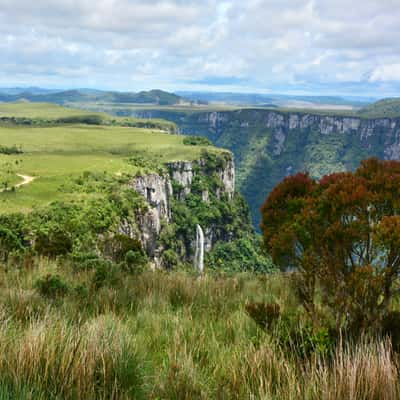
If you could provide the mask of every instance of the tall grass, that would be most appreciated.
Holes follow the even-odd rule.
[[[119,279],[96,290],[91,283],[93,271],[74,272],[68,265],[41,260],[31,269],[7,268],[0,271],[0,399],[277,399],[316,399],[358,399],[389,400],[400,398],[400,387],[396,357],[388,341],[363,340],[359,343],[338,345],[332,357],[316,354],[304,359],[289,348],[279,344],[273,332],[262,331],[245,313],[244,306],[248,301],[275,301],[284,310],[296,310],[298,305],[291,295],[284,275],[264,276],[247,275],[225,276],[206,276],[201,279],[186,273],[144,273],[140,275],[127,275],[120,271]],[[62,297],[47,299],[34,289],[36,280],[49,273],[58,274],[69,287],[68,293]]]

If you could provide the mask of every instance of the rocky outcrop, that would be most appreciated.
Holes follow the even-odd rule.
[[[169,176],[163,176],[156,174],[151,174],[143,176],[138,176],[133,179],[131,183],[131,187],[145,198],[148,206],[147,211],[137,214],[137,224],[139,228],[141,241],[149,257],[157,260],[160,250],[158,247],[157,241],[161,228],[161,224],[163,220],[168,223],[171,219],[170,199],[173,194],[171,182]]]
[[[141,241],[146,252],[157,267],[161,264],[161,256],[163,249],[158,240],[162,229],[163,223],[167,224],[174,220],[171,210],[171,198],[183,201],[192,190],[192,185],[194,178],[198,175],[206,175],[210,173],[207,169],[206,161],[202,159],[194,161],[179,161],[167,164],[167,168],[168,172],[163,175],[159,174],[151,174],[140,176],[135,176],[129,185],[145,199],[147,205],[147,209],[138,214],[136,220]],[[220,186],[215,194],[217,198],[221,198],[225,194],[228,201],[232,200],[235,192],[235,176],[234,163],[231,156],[226,162],[224,166],[211,172],[220,178]],[[210,227],[206,227],[204,242],[206,251],[210,251],[217,240],[222,238]],[[202,194],[202,199],[205,203],[209,204],[210,193],[205,190]],[[129,232],[129,226],[121,226],[121,230],[125,232]]]
[[[179,195],[182,199],[191,192],[191,186],[195,175],[200,174],[207,175],[206,169],[205,160],[201,159],[192,162],[190,161],[181,161],[169,163],[168,166],[170,178],[178,184],[181,188],[181,192]],[[217,191],[215,194],[220,199],[222,194],[226,194],[229,200],[232,200],[235,190],[235,167],[233,159],[231,157],[224,166],[213,171],[220,179],[222,186],[222,190]],[[208,202],[209,194],[210,193],[204,192],[202,196],[204,201]]]

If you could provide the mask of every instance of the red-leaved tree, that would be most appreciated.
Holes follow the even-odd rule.
[[[394,282],[400,271],[400,161],[381,161],[377,159],[369,159],[362,162],[360,167],[353,173],[347,172],[328,175],[317,181],[302,173],[287,177],[271,192],[262,208],[262,222],[261,226],[265,245],[270,252],[274,262],[282,268],[298,271],[300,279],[295,286],[306,310],[313,316],[316,312],[316,287],[320,288],[323,304],[330,310],[338,329],[345,328],[354,328],[360,331],[378,325],[384,316],[388,313],[394,290]]]

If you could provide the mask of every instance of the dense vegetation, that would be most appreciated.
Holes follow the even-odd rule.
[[[371,104],[362,108],[358,113],[361,117],[376,118],[393,118],[400,117],[400,98],[390,98],[388,99],[384,99]]]

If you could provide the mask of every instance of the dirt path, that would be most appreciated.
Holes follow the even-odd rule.
[[[17,188],[30,183],[36,179],[36,177],[28,176],[29,175],[15,174],[19,177],[23,179],[23,181],[13,186],[15,188]],[[9,187],[11,188],[6,188],[0,189],[0,193],[2,192],[11,190],[13,188]]]
[[[23,179],[23,181],[15,185],[15,187],[19,187],[30,183],[37,178],[31,176],[19,174],[16,175]]]

